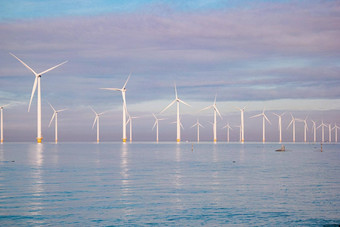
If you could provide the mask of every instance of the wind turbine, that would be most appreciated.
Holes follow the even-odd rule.
[[[264,109],[263,112],[260,114],[255,115],[249,118],[253,118],[262,116],[263,120],[263,142],[265,142],[265,121],[269,121],[267,122],[271,124],[271,123],[267,117],[264,112]]]
[[[93,123],[92,129],[93,129],[95,124],[97,123],[97,142],[98,144],[100,140],[99,137],[99,132],[100,134],[99,127],[100,129],[99,121],[99,117],[105,113],[107,112],[107,111],[99,113],[98,113],[91,107],[90,107],[91,109],[95,114],[96,115]]]
[[[335,126],[334,124],[333,130],[335,131],[335,142],[337,143],[338,142],[337,137],[337,129],[339,129],[340,127],[337,126],[335,122]]]
[[[1,134],[0,139],[0,143],[2,144],[4,139],[3,138],[3,111],[4,107],[8,106],[10,104],[6,104],[8,105],[0,106],[0,110],[1,114],[0,119],[1,128],[0,133]]]
[[[213,128],[213,141],[216,142],[217,140],[217,117],[216,112],[220,117],[222,120],[222,117],[216,105],[216,97],[215,95],[215,99],[213,104],[209,106],[202,109],[200,110],[202,111],[212,108],[214,111]]]
[[[282,116],[286,113],[282,113],[281,115],[274,113],[272,113],[278,117],[278,121],[279,133],[279,141],[281,144],[282,140]]]
[[[155,118],[155,122],[152,129],[154,129],[156,126],[156,142],[159,142],[159,122],[160,120],[164,120],[166,119],[161,119],[157,118],[155,114],[153,114],[154,118]]]
[[[40,73],[37,73],[31,68],[21,60],[13,54],[11,52],[10,54],[20,62],[35,75],[35,79],[33,87],[29,104],[28,111],[29,112],[32,100],[35,93],[36,88],[38,87],[37,96],[37,138],[37,143],[41,143],[43,138],[42,136],[41,129],[41,90],[40,79],[42,75],[66,63],[68,61],[66,61],[48,69]]]
[[[194,125],[193,124],[191,128],[195,127],[196,125],[197,127],[197,142],[201,141],[200,140],[199,131],[199,127],[203,127],[204,129],[204,126],[200,124],[198,118],[197,121]]]
[[[49,128],[51,124],[54,118],[55,118],[55,143],[59,142],[58,141],[58,113],[66,110],[67,109],[55,110],[55,109],[50,103],[49,104],[53,110],[54,112],[50,121],[49,126]]]
[[[175,103],[177,103],[177,122],[176,120],[177,128],[177,142],[180,142],[181,138],[181,133],[180,128],[181,126],[179,112],[179,103],[182,103],[188,106],[190,106],[190,105],[178,98],[176,86],[176,84],[174,85],[175,89],[175,98],[166,108],[161,111],[161,113],[162,113]]]
[[[287,130],[291,124],[292,125],[293,135],[293,142],[295,142],[295,123],[296,119],[294,118],[292,114],[290,114],[292,118],[292,119],[288,126],[287,125]]]
[[[123,102],[123,112],[122,129],[123,133],[122,137],[122,141],[125,142],[126,142],[127,139],[126,134],[126,127],[127,123],[126,118],[127,109],[126,102],[126,95],[125,97],[126,90],[126,86],[129,79],[131,75],[131,72],[127,79],[125,83],[122,88],[102,88],[100,89],[115,91],[121,91]]]
[[[313,140],[315,144],[316,141],[316,122],[312,120],[311,120],[313,123]]]
[[[328,125],[329,131],[329,143],[331,143],[331,136],[332,138],[331,133],[332,127],[331,129],[331,124]]]
[[[325,124],[324,124],[323,120],[322,122],[317,128],[317,129],[321,127],[322,127],[322,142],[324,142],[324,127],[328,126]]]
[[[307,121],[308,115],[304,120],[300,119],[296,119],[296,120],[304,123],[304,141],[306,144],[307,140],[307,132],[308,128]]]
[[[241,141],[243,144],[244,140],[244,111],[246,107],[245,105],[243,108],[235,107],[240,110],[241,114],[241,126],[240,124],[241,130]]]
[[[131,116],[128,112],[128,119],[127,124],[131,125],[130,126],[130,131],[129,129],[130,135],[129,139],[131,144],[132,140],[132,119],[140,118],[141,117],[133,116],[135,117]]]
[[[229,139],[230,132],[229,134],[229,132],[230,128],[232,130],[231,126],[230,126],[228,122],[223,128],[226,128],[227,130],[227,142],[231,141]],[[242,134],[242,133],[241,132],[241,134]]]

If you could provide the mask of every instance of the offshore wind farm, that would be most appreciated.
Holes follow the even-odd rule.
[[[340,109],[340,26],[340,6],[338,1],[252,0],[182,1],[178,0],[84,1],[64,1],[13,0],[2,2],[0,9],[0,218],[0,226],[289,226],[339,226],[340,222],[340,162],[338,136]]]

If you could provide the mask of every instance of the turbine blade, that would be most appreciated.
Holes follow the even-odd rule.
[[[213,107],[213,105],[211,105],[209,106],[204,108],[199,111],[203,111],[209,109]]]
[[[118,91],[122,91],[122,89],[116,88],[101,88],[99,89],[107,90]]]
[[[128,82],[131,75],[131,73],[130,73],[122,89],[124,89],[126,86]]]
[[[215,104],[214,108],[220,117],[222,119],[223,119],[219,111],[216,106]]]
[[[91,110],[97,115],[97,113],[90,105]]]
[[[92,128],[93,129],[95,125],[96,121],[97,123],[98,115],[96,115],[96,116],[93,123]]]
[[[173,101],[164,109],[159,113],[162,113],[166,110],[176,102],[176,100]]]
[[[56,111],[52,105],[48,102],[49,106],[50,105],[54,112],[56,112]]]
[[[176,99],[178,99],[177,88],[176,87],[176,83],[174,84],[175,92]]]
[[[38,75],[42,75],[60,66],[66,63],[68,61],[64,61],[66,62],[63,62],[59,64],[44,71],[38,74]]]
[[[264,118],[271,124],[271,123],[265,114],[263,114]]]
[[[67,110],[67,108],[59,110],[56,112],[61,112]]]
[[[32,102],[32,100],[34,96],[35,91],[37,86],[37,81],[38,77],[36,76],[32,90],[31,96],[28,109],[28,113],[30,111],[30,107]]]
[[[49,128],[56,114],[56,112],[54,112],[48,126]]]
[[[264,115],[262,114],[263,113],[259,114],[249,117],[252,118],[258,117]]]
[[[190,105],[189,104],[185,102],[180,99],[178,99],[178,101],[190,107],[192,106]]]
[[[293,118],[287,127],[287,130],[289,128],[292,123],[293,123],[294,119]]]
[[[157,120],[155,120],[155,122],[152,128],[152,131],[154,129],[157,124]]]
[[[28,69],[36,76],[39,75],[25,63],[13,54],[11,52],[10,54],[14,57],[20,62]]]

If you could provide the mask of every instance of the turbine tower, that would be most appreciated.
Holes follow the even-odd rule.
[[[230,139],[229,134],[230,136],[229,130],[231,129],[232,130],[231,126],[230,126],[228,122],[223,128],[223,129],[226,128],[227,130],[227,142],[230,142]]]
[[[282,113],[281,115],[274,113],[272,113],[278,117],[278,121],[279,133],[279,142],[282,143],[282,116],[286,113]]]
[[[253,118],[262,116],[263,120],[263,142],[265,142],[265,121],[269,121],[267,122],[271,124],[271,123],[267,117],[264,112],[264,109],[263,112],[261,114],[255,115],[249,118]]]
[[[235,107],[240,110],[241,116],[241,126],[240,124],[241,130],[240,128],[241,132],[241,141],[243,144],[244,140],[244,111],[246,107],[245,105],[243,108]]]
[[[0,123],[1,127],[0,132],[0,143],[2,144],[4,139],[3,134],[3,111],[4,107],[8,106],[10,104],[6,104],[8,105],[0,106],[0,113],[1,111],[0,118]]]
[[[294,118],[292,114],[290,114],[292,119],[288,126],[287,125],[287,130],[290,126],[291,125],[292,125],[293,137],[293,142],[295,142],[295,123],[296,119]]]
[[[32,100],[35,93],[36,88],[38,88],[37,95],[37,138],[37,143],[41,143],[43,138],[42,136],[41,129],[41,90],[40,79],[42,75],[66,63],[68,61],[66,61],[48,69],[40,73],[37,73],[31,68],[21,60],[13,54],[11,52],[10,54],[20,62],[35,75],[35,79],[33,87],[29,104],[28,111],[29,112]]]
[[[335,124],[333,128],[334,132],[335,130],[335,142],[337,143],[338,142],[337,135],[337,129],[339,129],[340,127],[339,128],[335,122]]]
[[[154,118],[155,118],[155,122],[153,126],[152,131],[156,126],[156,142],[159,142],[159,121],[164,120],[166,119],[161,119],[157,118],[155,114],[153,114]]]
[[[100,139],[99,133],[100,135],[100,131],[99,128],[100,130],[99,118],[100,116],[107,112],[107,111],[99,113],[98,113],[91,107],[90,107],[91,109],[95,114],[96,115],[92,126],[92,130],[94,127],[96,123],[97,125],[97,143],[99,143]]]
[[[331,124],[328,125],[329,131],[329,143],[331,143],[331,136],[332,138],[331,133],[332,127],[331,129]]]
[[[192,128],[196,126],[197,126],[197,142],[201,141],[200,140],[200,136],[199,133],[200,135],[199,131],[199,127],[203,127],[204,129],[204,126],[200,124],[198,118],[197,121],[193,126],[192,124],[191,128]]]
[[[67,109],[55,110],[55,109],[49,102],[49,106],[50,105],[54,112],[51,119],[48,127],[50,127],[51,124],[54,118],[55,118],[55,143],[59,142],[58,141],[58,113],[66,110]]]
[[[160,112],[162,113],[175,103],[177,103],[177,118],[176,122],[177,128],[177,140],[175,141],[180,142],[181,138],[181,134],[180,127],[181,127],[179,111],[179,103],[182,103],[188,106],[190,106],[190,105],[178,98],[176,84],[174,85],[175,89],[175,99],[165,108]]]
[[[315,144],[316,142],[316,122],[312,120],[311,120],[313,124],[313,140]]]
[[[321,127],[322,129],[322,142],[324,142],[324,127],[328,127],[326,126],[328,125],[324,124],[323,120],[322,122],[317,128],[317,129]]]
[[[125,83],[122,88],[102,88],[100,89],[115,91],[120,91],[122,95],[123,103],[123,112],[122,129],[122,141],[125,143],[127,139],[126,132],[126,127],[127,123],[126,116],[127,112],[126,99],[126,94],[125,96],[126,90],[126,86],[129,79],[131,75],[131,72],[127,79]]]
[[[217,140],[217,117],[216,112],[220,117],[222,120],[222,117],[218,109],[217,110],[216,101],[216,95],[215,98],[213,105],[211,105],[202,109],[201,111],[202,111],[212,108],[214,111],[213,128],[213,141],[216,142]]]

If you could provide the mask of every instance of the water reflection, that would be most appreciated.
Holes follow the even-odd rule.
[[[125,216],[130,216],[133,212],[132,208],[130,208],[130,207],[132,203],[132,199],[130,189],[129,170],[128,144],[124,143],[121,146],[121,159],[120,166],[121,172],[120,170],[121,176],[121,200],[123,200],[123,205],[124,203],[126,207],[123,211]]]
[[[43,176],[42,178],[43,172],[44,157],[43,155],[44,145],[42,144],[33,144],[30,146],[29,153],[29,158],[31,162],[32,166],[31,175],[30,179],[32,182],[31,184],[30,182],[31,188],[28,188],[32,195],[32,199],[30,200],[29,201],[29,214],[32,215],[42,215],[43,208],[42,205],[42,199],[44,192],[43,183],[44,185]],[[43,221],[36,220],[37,225],[42,223],[42,222]]]

